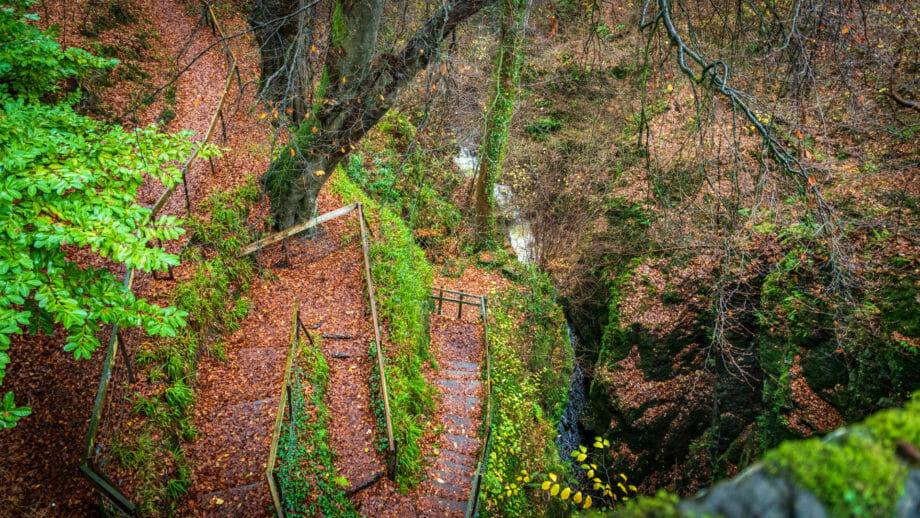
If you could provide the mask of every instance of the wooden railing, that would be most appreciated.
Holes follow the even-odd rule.
[[[480,488],[483,475],[488,470],[488,457],[491,441],[491,428],[493,409],[493,399],[491,379],[491,358],[489,338],[487,301],[486,297],[463,292],[439,288],[438,293],[430,295],[437,303],[437,311],[439,315],[443,314],[443,302],[450,302],[457,303],[458,307],[457,318],[462,318],[464,305],[478,306],[483,325],[484,341],[485,372],[483,374],[486,386],[487,399],[483,416],[485,421],[480,435],[483,446],[480,451],[472,486],[466,509],[465,517],[470,518],[478,515]]]
[[[375,335],[375,350],[381,382],[381,398],[384,404],[384,413],[388,438],[387,467],[388,474],[392,479],[395,475],[397,448],[394,436],[379,322],[376,306],[375,291],[371,270],[367,235],[371,231],[364,214],[362,203],[355,202],[278,233],[271,235],[244,248],[240,255],[246,255],[305,231],[317,225],[357,210],[361,235],[364,269]],[[309,336],[303,324],[299,319],[299,312],[295,307],[295,315],[292,327],[291,347],[286,365],[283,385],[269,455],[269,459],[266,470],[266,475],[274,504],[280,517],[284,518],[283,500],[274,471],[284,414],[290,401],[290,376],[295,350],[294,344],[299,342],[299,328]]]
[[[131,372],[130,361],[124,349],[125,345],[119,332],[119,326],[114,324],[104,363],[99,385],[84,444],[79,469],[101,495],[106,498],[122,512],[132,515],[136,514],[136,507],[101,471],[95,462],[93,452],[98,434],[101,415],[103,411],[117,351],[121,340],[127,371]],[[182,182],[185,192],[186,210],[190,213],[190,203],[186,179],[187,173],[197,160],[201,149],[208,143],[218,120],[222,115],[222,109],[238,63],[227,45],[225,51],[229,61],[227,80],[216,109],[212,117],[207,131],[203,139],[182,168]],[[179,182],[170,187],[157,199],[144,223],[152,221],[175,192]],[[134,269],[128,268],[123,285],[124,290],[130,293],[135,275]],[[207,14],[219,32],[223,33],[210,5],[207,4]]]
[[[279,482],[275,473],[275,469],[282,425],[284,420],[285,413],[289,413],[291,426],[295,426],[295,416],[292,404],[293,398],[290,393],[291,387],[291,374],[296,361],[297,351],[300,344],[300,331],[303,330],[312,347],[313,343],[312,337],[300,319],[299,305],[296,298],[294,304],[290,342],[279,401],[266,470],[266,476],[273,503],[279,518],[284,518],[285,514],[282,497],[279,488]]]

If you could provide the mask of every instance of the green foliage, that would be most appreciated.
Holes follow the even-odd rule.
[[[179,309],[158,307],[123,290],[115,275],[106,269],[79,266],[68,259],[68,251],[87,248],[105,259],[124,263],[128,269],[161,270],[178,263],[178,258],[148,244],[177,238],[183,231],[175,217],[167,216],[149,222],[150,210],[134,203],[138,191],[146,176],[170,186],[182,177],[177,165],[193,149],[188,133],[167,136],[147,127],[129,133],[77,114],[72,106],[80,96],[55,97],[64,79],[115,66],[115,61],[95,57],[79,49],[62,50],[53,38],[53,32],[42,32],[26,23],[37,18],[23,13],[31,1],[6,2],[0,12],[0,229],[0,358],[0,382],[10,359],[7,352],[11,335],[24,329],[49,331],[53,322],[63,327],[68,335],[64,348],[78,358],[87,358],[100,345],[95,333],[105,324],[142,327],[153,336],[175,336],[187,315]],[[3,427],[12,426],[25,410],[12,404],[12,394],[7,418],[0,421]],[[205,148],[202,156],[211,156],[212,148]]]
[[[334,47],[341,47],[348,35],[349,30],[344,17],[341,1],[336,1],[333,15],[331,34]]]
[[[428,385],[421,371],[422,363],[430,357],[429,346],[428,319],[432,272],[421,249],[416,245],[409,229],[399,216],[370,199],[343,171],[339,170],[330,180],[331,189],[341,197],[343,202],[359,201],[364,205],[365,214],[372,226],[376,225],[375,237],[370,240],[370,255],[380,317],[389,331],[390,346],[387,350],[387,378],[395,437],[400,446],[397,462],[397,482],[403,492],[418,483],[421,470],[419,439],[424,431],[424,424],[435,409],[434,389]]]
[[[893,516],[894,507],[902,492],[907,470],[895,457],[893,449],[887,449],[868,438],[855,433],[848,433],[844,438],[833,441],[824,441],[817,439],[784,443],[764,457],[764,466],[768,473],[779,476],[787,476],[799,485],[809,490],[822,502],[828,506],[832,516],[863,516],[884,517]]]
[[[533,123],[525,127],[525,131],[529,134],[536,140],[546,140],[550,134],[562,128],[563,122],[559,114],[554,112],[547,116],[539,119]]]
[[[567,468],[560,461],[555,443],[555,425],[567,401],[568,385],[572,370],[572,362],[561,311],[555,303],[549,278],[530,267],[519,286],[489,300],[489,337],[491,349],[493,412],[491,447],[482,486],[482,495],[487,516],[511,516],[534,515],[546,510],[549,501],[531,486],[521,483],[527,474],[553,472],[564,473]]]
[[[173,303],[182,311],[188,314],[188,325],[175,336],[160,340],[150,349],[141,349],[136,354],[136,364],[142,369],[146,368],[147,382],[157,386],[156,392],[146,397],[136,392],[132,402],[134,413],[148,418],[141,426],[141,433],[157,439],[149,446],[155,456],[172,466],[170,477],[164,477],[163,467],[153,462],[139,466],[139,481],[136,492],[140,507],[147,512],[174,513],[178,501],[189,487],[190,474],[181,444],[195,439],[198,433],[193,424],[192,411],[195,402],[194,383],[198,360],[206,342],[218,334],[235,330],[249,310],[248,300],[241,296],[247,291],[254,272],[250,259],[237,257],[238,250],[250,240],[246,223],[251,205],[260,195],[257,184],[250,178],[247,182],[233,189],[214,191],[202,206],[208,212],[195,215],[190,223],[192,241],[185,255],[186,260],[194,265],[191,275],[176,285],[173,291]],[[117,442],[110,447],[126,459],[143,455],[144,442],[127,449]],[[223,346],[217,342],[210,346],[211,353],[218,357],[223,354]]]
[[[614,516],[625,518],[679,518],[686,515],[681,513],[678,507],[679,498],[675,495],[667,492],[664,490],[659,490],[654,497],[640,497],[627,503],[627,505],[617,510]],[[586,514],[583,516],[597,516],[594,514]]]
[[[359,187],[371,198],[395,212],[402,215],[410,228],[416,229],[415,235],[421,245],[426,248],[433,248],[446,238],[456,235],[463,220],[458,210],[451,203],[448,197],[439,193],[430,185],[433,171],[441,170],[445,167],[425,151],[417,149],[407,156],[386,154],[383,158],[375,157],[373,170],[365,169],[363,158],[358,154],[352,154],[345,169],[349,179]]]
[[[37,104],[41,97],[59,91],[62,80],[72,77],[85,75],[94,70],[113,68],[119,61],[94,56],[85,50],[74,48],[63,49],[55,40],[56,30],[41,31],[28,23],[38,21],[38,15],[25,13],[33,2],[29,0],[4,0],[0,5],[0,97],[4,104],[10,100],[18,98],[29,104]]]
[[[334,464],[335,454],[329,443],[328,430],[329,414],[325,401],[328,384],[328,366],[318,345],[312,346],[301,341],[297,348],[297,356],[291,380],[291,420],[285,419],[279,451],[278,476],[285,514],[289,516],[359,517],[343,492],[343,488],[348,486],[348,480],[337,476]]]
[[[2,405],[0,405],[0,428],[10,428],[16,425],[20,418],[30,415],[31,411],[29,408],[16,406],[14,400],[14,393],[11,391],[5,394],[2,400]],[[0,352],[0,363],[5,359],[8,363],[8,357],[5,352]],[[5,368],[5,363],[1,363]]]

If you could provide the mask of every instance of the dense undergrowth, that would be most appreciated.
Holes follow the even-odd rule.
[[[388,390],[395,438],[398,444],[396,475],[401,490],[407,490],[419,482],[422,468],[420,439],[425,431],[425,424],[435,408],[434,390],[426,381],[421,370],[424,361],[430,360],[428,321],[432,272],[421,249],[415,244],[410,230],[399,216],[370,198],[339,169],[330,181],[330,188],[346,202],[358,201],[363,204],[366,216],[374,231],[374,236],[369,238],[372,269],[382,326],[387,329],[389,347],[385,347]],[[375,401],[378,420],[382,420],[382,401]],[[386,443],[385,438],[378,442],[383,449]],[[376,396],[380,391],[375,389],[371,393]],[[378,430],[386,430],[383,422]]]
[[[486,516],[524,516],[544,513],[561,514],[564,507],[521,480],[529,473],[566,473],[567,467],[560,459],[555,441],[557,424],[568,399],[569,380],[572,372],[572,357],[561,308],[555,304],[551,282],[546,275],[531,267],[525,269],[516,286],[489,299],[489,335],[492,367],[493,409],[491,444],[482,486],[483,510]]]
[[[192,421],[197,363],[202,354],[209,353],[222,360],[224,353],[219,336],[236,329],[249,310],[248,300],[244,297],[255,271],[249,259],[236,257],[238,250],[251,239],[246,223],[250,206],[260,198],[260,190],[253,180],[235,189],[213,192],[195,216],[188,223],[191,240],[183,255],[183,261],[191,266],[193,274],[176,285],[172,295],[175,306],[188,313],[187,324],[174,338],[158,340],[151,347],[138,350],[134,360],[149,387],[128,397],[132,413],[141,419],[133,419],[137,426],[116,432],[109,450],[121,469],[134,472],[136,479],[134,493],[139,512],[149,515],[171,515],[190,484],[190,472],[182,443],[194,440],[198,433]]]
[[[296,348],[294,367],[291,377],[291,403],[292,419],[284,422],[278,456],[279,460],[278,477],[286,516],[299,516],[354,517],[358,516],[343,491],[349,482],[342,477],[336,476],[333,451],[329,443],[328,431],[329,413],[324,400],[329,386],[328,367],[316,337],[309,344],[302,339]]]

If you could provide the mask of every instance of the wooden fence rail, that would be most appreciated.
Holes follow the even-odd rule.
[[[371,229],[367,226],[362,204],[356,202],[324,214],[284,231],[269,236],[246,247],[240,255],[246,255],[300,233],[322,223],[347,214],[357,210],[360,227],[365,276],[374,328],[377,363],[381,381],[381,397],[383,401],[388,443],[387,462],[387,472],[392,479],[395,475],[397,448],[394,436],[379,322],[376,306],[376,298],[371,268],[367,235]],[[290,393],[290,377],[292,368],[296,366],[296,357],[295,344],[299,344],[299,332],[301,328],[310,337],[299,317],[296,301],[292,326],[291,344],[285,369],[284,379],[266,469],[266,475],[273,502],[280,518],[284,518],[283,498],[275,472],[281,430],[286,410],[294,418],[292,409],[288,408],[291,400]]]
[[[266,476],[275,509],[279,518],[285,518],[283,502],[275,469],[282,425],[284,420],[285,412],[289,414],[292,427],[295,420],[294,412],[292,406],[292,397],[290,393],[291,373],[296,361],[297,349],[300,344],[300,329],[304,327],[300,319],[299,304],[295,298],[293,312],[291,336],[279,401],[266,470]],[[311,334],[305,332],[309,341],[313,345]]]
[[[84,443],[79,469],[101,495],[108,500],[119,510],[130,515],[136,514],[137,508],[100,470],[93,458],[93,452],[98,434],[100,421],[105,402],[120,339],[119,327],[116,323],[113,327],[107,351],[90,421]],[[212,117],[207,131],[200,145],[194,151],[182,168],[182,183],[185,187],[186,209],[190,213],[190,204],[186,181],[187,173],[196,161],[203,146],[208,143],[219,118],[232,81],[233,76],[237,69],[237,60],[227,45],[224,50],[229,59],[228,77],[217,107]],[[152,221],[174,193],[179,184],[177,183],[167,189],[155,202],[145,222]],[[135,271],[128,268],[123,286],[124,291],[131,292]],[[218,32],[224,34],[209,3],[206,10]],[[129,360],[127,354],[123,351],[126,364]],[[122,343],[123,349],[127,345]]]

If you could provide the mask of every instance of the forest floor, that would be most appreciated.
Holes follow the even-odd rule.
[[[17,393],[17,400],[33,408],[34,413],[5,435],[6,453],[0,466],[0,485],[6,488],[0,516],[93,516],[96,493],[77,469],[104,359],[104,346],[96,350],[90,360],[75,360],[62,350],[66,336],[58,328],[52,336],[13,336],[10,353],[18,360],[8,368],[5,384]],[[178,1],[166,8],[162,2],[146,0],[135,3],[134,21],[126,27],[109,28],[92,40],[111,47],[127,48],[140,45],[140,38],[155,40],[154,51],[130,63],[148,77],[146,84],[165,85],[179,67],[189,66],[176,84],[173,121],[166,126],[168,130],[192,129],[196,141],[204,137],[227,76],[227,62],[219,47],[205,51],[215,40],[209,29],[199,26]],[[246,58],[244,41],[234,43],[240,61],[241,77],[249,83],[230,91],[224,110],[226,139],[219,126],[212,141],[229,150],[210,162],[202,160],[189,170],[187,181],[190,203],[194,210],[215,186],[230,187],[245,182],[249,174],[257,174],[267,166],[267,124],[261,124],[247,109],[255,104],[255,62]],[[91,21],[89,2],[45,2],[40,13],[43,25],[59,24],[62,44],[93,49],[89,37],[81,35]],[[141,125],[153,123],[167,106],[161,97],[149,106],[133,105],[140,88],[116,74],[116,85],[104,90],[96,103]],[[137,297],[163,303],[176,281],[156,280],[149,274],[138,274],[133,287]],[[113,371],[113,386],[119,394],[131,394],[120,357]],[[181,187],[160,213],[185,216],[185,202]],[[157,184],[148,184],[139,192],[139,202],[151,205],[165,189]],[[123,266],[80,255],[81,263],[107,267],[123,277]],[[102,427],[121,425],[126,419],[123,411],[104,413]],[[140,333],[132,330],[124,334],[130,348],[138,347]],[[107,326],[97,336],[101,344],[109,344],[111,327]],[[186,239],[168,244],[169,251],[178,252]],[[175,272],[178,280],[190,271],[180,266]]]

